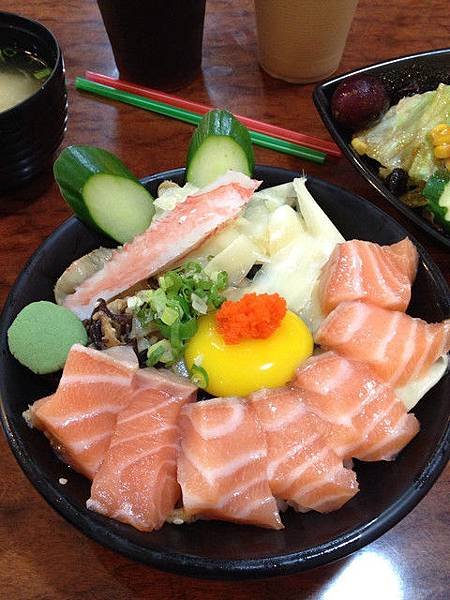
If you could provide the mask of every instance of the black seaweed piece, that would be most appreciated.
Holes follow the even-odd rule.
[[[260,264],[254,264],[251,268],[247,275],[248,280],[249,279],[253,279],[257,272],[261,269],[262,265]]]
[[[99,299],[98,303],[93,312],[92,315],[100,311],[104,313],[113,323],[119,325],[116,328],[121,336],[128,337],[131,330],[132,322],[132,315],[123,313],[124,314],[118,314],[111,312],[108,308],[106,303],[104,299]]]
[[[132,326],[132,315],[126,314],[118,314],[111,312],[108,308],[105,300],[100,298],[92,312],[90,319],[84,321],[84,323],[89,339],[94,345],[96,349],[101,350],[106,348],[104,341],[105,336],[102,327],[101,320],[93,318],[95,314],[101,312],[109,319],[117,334],[119,341],[126,343],[128,342]]]
[[[389,175],[386,179],[386,184],[389,190],[395,195],[399,197],[406,193],[408,188],[408,173],[403,169],[399,168],[395,168]]]
[[[132,348],[135,353],[138,360],[139,368],[143,368],[147,367],[147,351],[146,349],[141,351],[138,350],[138,343],[136,338],[132,338],[130,341],[130,344]]]
[[[97,350],[102,350],[106,347],[103,342],[103,333],[100,320],[92,320],[92,317],[83,321],[86,330],[88,335],[89,342],[92,343]]]

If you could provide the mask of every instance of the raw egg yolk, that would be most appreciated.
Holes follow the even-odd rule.
[[[226,344],[217,329],[214,315],[205,315],[198,320],[198,331],[190,340],[185,351],[185,363],[189,370],[195,365],[200,366],[206,371],[208,379],[206,391],[215,396],[243,396],[265,387],[276,387],[284,385],[292,379],[298,365],[311,355],[313,350],[313,338],[305,323],[291,311],[287,311],[279,326],[271,336],[265,339],[248,339],[235,344]]]

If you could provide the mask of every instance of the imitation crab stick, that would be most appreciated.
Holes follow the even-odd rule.
[[[244,175],[230,171],[211,185],[177,205],[167,216],[153,222],[145,232],[115,251],[110,260],[102,269],[78,286],[74,293],[65,298],[64,305],[83,319],[90,316],[96,302],[100,298],[108,300],[141,281],[161,271],[181,258],[198,246],[228,222],[236,217],[248,202],[260,183]]]

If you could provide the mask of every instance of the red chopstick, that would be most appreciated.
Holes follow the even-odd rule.
[[[118,89],[145,97],[171,105],[180,108],[189,110],[198,114],[206,114],[212,107],[187,100],[156,90],[90,71],[86,71],[85,75],[86,79]],[[250,129],[254,131],[270,135],[274,137],[324,152],[330,156],[341,157],[342,153],[336,144],[316,137],[296,132],[239,115],[235,115],[240,121]]]

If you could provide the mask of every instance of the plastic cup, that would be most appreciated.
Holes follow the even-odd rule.
[[[339,65],[358,0],[254,0],[258,41],[258,52],[260,65],[270,76],[294,83],[307,83],[325,79],[337,70]]]
[[[171,91],[178,89],[190,83],[198,74],[201,66],[205,0],[98,0],[98,4],[111,45],[117,67],[121,78],[150,87]]]

